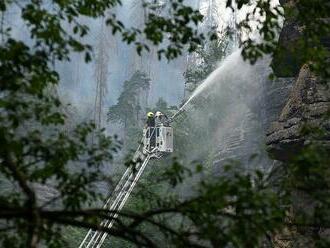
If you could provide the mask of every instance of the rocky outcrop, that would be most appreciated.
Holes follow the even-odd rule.
[[[284,7],[285,11],[285,18],[282,29],[279,35],[278,45],[273,57],[272,65],[271,65],[275,75],[278,77],[292,77],[297,76],[302,66],[311,59],[306,54],[306,46],[311,45],[311,43],[306,43],[307,38],[303,33],[307,26],[301,22],[303,21],[297,18],[297,10],[299,7],[296,0],[280,0],[280,4]],[[316,46],[321,46],[326,49],[330,50],[330,35],[325,31],[316,39],[320,40],[320,44]],[[330,23],[330,17],[322,15],[322,23]]]
[[[311,142],[318,142],[328,149],[330,154],[330,97],[329,82],[322,81],[313,74],[306,62],[308,60],[305,56],[306,47],[301,47],[303,43],[301,42],[303,29],[302,26],[295,18],[292,11],[285,12],[286,19],[279,37],[279,46],[273,57],[272,66],[274,73],[277,77],[295,77],[291,89],[282,88],[284,94],[289,93],[285,105],[281,107],[280,113],[276,118],[272,120],[267,133],[266,140],[267,149],[270,155],[273,159],[281,161],[277,163],[277,178],[281,178],[286,176],[286,171],[282,169],[289,165],[289,160],[303,148]],[[277,248],[290,247],[316,247],[314,238],[316,234],[322,237],[329,237],[330,229],[323,229],[319,227],[300,227],[289,225],[272,236],[273,247]],[[313,216],[316,204],[315,199],[310,196],[307,192],[296,189],[292,191],[292,204],[287,216],[287,222],[290,223],[298,218],[298,212]],[[296,0],[280,0],[280,3],[288,9],[295,10],[298,8]],[[328,35],[319,38],[324,48],[330,49],[330,39]],[[273,108],[272,104],[269,104],[269,108]],[[276,94],[273,99],[277,99]],[[268,102],[272,103],[271,98]],[[309,187],[312,185],[305,185]]]
[[[302,36],[302,29],[298,22],[291,16],[287,16],[284,22],[281,32],[279,36],[278,47],[273,57],[272,65],[271,65],[275,75],[278,77],[293,77],[297,75],[301,67],[304,62],[304,55],[300,40]],[[295,5],[295,0],[281,0],[280,2],[282,6],[289,8]]]
[[[291,154],[296,154],[296,152],[309,142],[309,139],[305,133],[303,128],[310,127],[325,130],[325,134],[318,140],[326,146],[330,146],[330,120],[323,118],[330,112],[330,93],[328,84],[322,83],[313,74],[307,65],[304,65],[301,69],[298,77],[293,86],[287,102],[280,115],[278,120],[272,123],[267,135],[266,143],[269,151],[275,159],[285,161],[289,159]]]
[[[277,91],[273,92],[269,90],[268,103],[269,108],[282,108],[279,115],[270,125],[266,139],[267,149],[272,158],[284,162],[279,164],[281,169],[281,164],[287,165],[288,160],[313,139],[313,140],[321,143],[330,149],[330,122],[329,118],[330,108],[330,95],[329,84],[322,82],[312,73],[307,65],[303,65],[298,76],[293,83],[291,89],[279,87],[280,91],[289,92],[285,105],[278,104],[273,106],[272,102],[277,99],[276,95]],[[278,248],[289,247],[287,248],[298,247],[315,247],[313,236],[316,231],[321,237],[328,237],[330,229],[308,228],[310,227],[299,228],[289,225],[272,236],[273,247]],[[297,211],[312,214],[315,208],[315,201],[304,192],[296,190],[292,192],[293,203],[291,207],[292,212],[288,213],[288,222],[295,219]],[[315,129],[325,131],[321,135],[315,136]],[[277,177],[282,177],[286,174],[280,169],[278,173]],[[310,127],[314,132],[313,137],[307,132]],[[274,118],[276,115],[270,115]],[[287,80],[283,79],[284,83]]]
[[[293,20],[286,20],[279,38],[279,46],[276,51],[274,55],[273,61],[271,65],[275,75],[278,77],[292,77],[297,75],[301,66],[304,62],[304,56],[303,49],[300,42],[301,34],[301,29],[297,22]]]

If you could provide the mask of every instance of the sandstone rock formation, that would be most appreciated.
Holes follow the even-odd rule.
[[[291,77],[296,76],[299,72],[299,70],[303,63],[304,59],[304,55],[303,50],[301,46],[300,40],[302,35],[302,29],[296,20],[290,16],[286,16],[279,38],[278,47],[273,57],[272,66],[274,73],[277,77]],[[282,6],[290,7],[295,5],[294,0],[281,0],[280,2]]]
[[[307,65],[304,65],[301,69],[298,77],[293,86],[287,102],[280,115],[279,119],[272,123],[267,135],[266,143],[269,151],[275,159],[285,161],[290,158],[290,154],[296,154],[296,152],[309,142],[309,138],[302,132],[304,127],[319,128],[325,131],[325,135],[318,140],[330,148],[330,120],[325,118],[330,110],[330,94],[329,85],[325,83],[321,83],[318,78],[314,76]]]

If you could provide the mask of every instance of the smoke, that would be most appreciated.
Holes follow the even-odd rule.
[[[244,146],[251,147],[262,146],[262,137],[257,141],[249,139],[247,129],[254,129],[250,132],[256,137],[261,135],[261,118],[263,102],[263,84],[266,80],[269,73],[268,60],[252,66],[242,60],[238,50],[222,62],[218,67],[193,94],[186,106],[191,117],[191,124],[200,128],[200,134],[206,138],[194,140],[196,148],[188,157],[197,159],[203,151],[198,141],[209,142],[211,147],[210,156],[220,163],[224,157],[229,157],[233,155],[224,155]],[[171,105],[179,103],[183,97],[184,85],[183,73],[186,68],[186,54],[179,58],[170,62],[158,60],[154,53],[145,54],[140,58],[136,53],[134,47],[122,43],[120,37],[113,36],[108,28],[102,29],[102,19],[81,19],[90,26],[90,34],[82,40],[89,43],[97,49],[100,39],[107,39],[109,61],[107,65],[109,74],[106,82],[108,90],[105,98],[103,107],[106,113],[107,108],[115,103],[122,90],[123,82],[131,77],[135,70],[141,70],[148,73],[152,81],[149,103],[151,106],[161,96]],[[72,54],[71,61],[57,64],[55,69],[59,71],[61,78],[59,92],[65,102],[69,102],[83,115],[90,116],[96,93],[95,62],[86,64],[81,54]],[[31,44],[30,36],[27,28],[21,20],[19,8],[14,7],[7,12],[5,19],[6,26],[13,26],[12,36]],[[123,21],[126,26],[135,26],[137,22],[135,16],[142,13],[141,1],[133,0],[123,1],[123,5],[111,11],[117,15]],[[232,18],[218,0],[219,17],[216,21],[220,24],[225,24]],[[201,7],[198,0],[191,0],[187,2],[196,8]],[[69,30],[70,26],[66,24],[65,29]],[[246,149],[239,154],[247,153]],[[143,22],[139,21],[139,25],[143,25]],[[258,149],[249,149],[253,152]]]
[[[209,162],[209,166],[217,172],[221,171],[221,167],[230,159],[241,161],[242,168],[248,170],[258,168],[263,170],[268,166],[269,162],[263,148],[264,132],[264,119],[268,117],[264,115],[264,89],[271,71],[269,65],[270,59],[265,59],[253,65],[243,60],[241,56],[241,51],[238,50],[225,59],[213,73],[195,90],[182,109],[185,109],[185,116],[188,116],[189,120],[182,120],[182,125],[189,125],[194,132],[188,134],[185,138],[185,142],[190,143],[190,148],[185,151],[183,155],[187,160],[194,161]],[[254,153],[258,155],[256,160],[249,159]]]

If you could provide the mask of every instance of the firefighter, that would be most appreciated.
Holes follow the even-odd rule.
[[[147,134],[147,138],[151,139],[150,140],[150,147],[151,149],[155,147],[156,142],[155,125],[155,120],[154,113],[152,112],[148,112],[147,115],[147,127],[148,129]]]
[[[162,121],[163,117],[162,119],[163,114],[159,111],[158,110],[155,114],[155,125],[158,126],[159,126],[164,123]]]
[[[168,126],[168,117],[166,115],[159,111],[157,111],[155,115],[155,118],[156,126],[165,125],[163,126]]]
[[[155,122],[154,113],[152,112],[148,112],[147,115],[147,127],[153,127],[155,126]]]

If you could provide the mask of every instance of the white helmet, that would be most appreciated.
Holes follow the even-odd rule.
[[[158,110],[155,114],[156,117],[158,117],[162,115],[164,115],[159,111]]]

